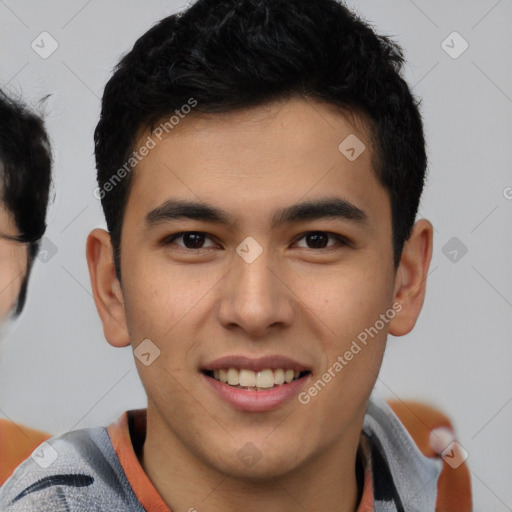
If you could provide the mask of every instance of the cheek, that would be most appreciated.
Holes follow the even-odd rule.
[[[189,281],[180,273],[170,273],[154,265],[144,264],[141,258],[140,265],[130,265],[126,260],[126,268],[130,270],[123,273],[123,292],[126,321],[133,350],[144,340],[149,339],[159,350],[157,358],[148,367],[135,359],[139,375],[147,394],[156,403],[165,403],[166,414],[173,415],[183,414],[179,411],[188,410],[191,406],[182,395],[183,386],[188,387],[185,361],[187,352],[190,348],[188,340],[194,339],[190,331],[189,319],[191,315],[187,315],[198,300],[193,288],[185,285]]]
[[[130,269],[123,277],[123,290],[126,318],[131,340],[134,345],[147,338],[155,342],[163,352],[174,345],[176,340],[180,339],[180,347],[193,337],[185,335],[192,329],[199,327],[199,322],[190,326],[191,319],[198,317],[202,301],[218,280],[211,272],[199,271],[195,272],[190,268],[174,266],[153,260],[145,263],[140,257],[137,263],[128,261],[126,267]],[[173,351],[176,356],[180,351]]]
[[[302,277],[293,283],[293,288],[304,303],[307,310],[313,313],[324,334],[321,338],[325,340],[327,351],[340,350],[366,328],[372,326],[379,318],[380,314],[385,313],[391,305],[393,294],[393,279],[391,274],[370,266],[366,265],[360,268],[346,268],[330,269],[312,274],[307,278]]]
[[[312,293],[309,289],[307,305],[318,314],[324,326],[323,335],[319,340],[322,345],[319,349],[323,352],[322,367],[312,380],[301,397],[302,403],[309,407],[313,417],[322,418],[323,422],[332,426],[331,434],[335,437],[350,418],[359,417],[373,388],[381,366],[390,321],[394,315],[392,308],[392,281],[389,276],[376,272],[354,272],[349,275],[344,273],[325,281],[321,293]],[[387,322],[381,320],[381,315],[388,313]]]
[[[26,247],[18,245],[1,243],[0,248],[0,318],[3,319],[10,313],[15,304],[19,294],[23,280],[26,274],[27,258],[27,254]]]

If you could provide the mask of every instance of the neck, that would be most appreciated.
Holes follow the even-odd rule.
[[[147,434],[140,460],[142,467],[166,504],[174,512],[233,512],[243,510],[247,512],[267,511],[292,512],[299,510],[328,510],[332,512],[354,512],[357,508],[358,487],[356,479],[356,456],[361,427],[350,435],[348,431],[337,443],[321,453],[304,461],[300,466],[283,475],[255,479],[239,478],[235,473],[227,474],[216,469],[192,453],[167,429],[160,427],[148,410],[148,423]]]

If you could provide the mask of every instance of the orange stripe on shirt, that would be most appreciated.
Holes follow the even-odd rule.
[[[118,457],[122,467],[135,495],[145,510],[149,512],[171,512],[170,508],[165,503],[152,483],[144,471],[135,453],[130,436],[128,421],[128,412],[125,412],[118,421],[108,426],[107,430],[114,449]],[[137,429],[145,428],[146,418],[145,410],[129,411],[134,416],[135,424]],[[140,431],[137,433],[142,435],[145,433]]]

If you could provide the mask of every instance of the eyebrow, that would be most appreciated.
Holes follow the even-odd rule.
[[[325,218],[336,218],[361,223],[367,223],[368,216],[364,211],[345,199],[337,198],[328,198],[298,203],[276,211],[273,216],[272,223],[272,228],[291,223],[297,223],[310,220],[317,220]],[[146,215],[145,220],[146,226],[150,227],[165,222],[182,219],[198,220],[213,223],[224,224],[230,226],[234,225],[234,219],[228,212],[207,203],[175,199],[169,199]]]

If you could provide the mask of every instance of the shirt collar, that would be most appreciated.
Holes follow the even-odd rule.
[[[142,447],[146,433],[146,409],[126,411],[117,421],[108,426],[107,430],[113,446],[122,467],[135,495],[145,510],[153,512],[171,512],[144,471],[139,461],[137,454]],[[358,452],[361,459],[364,474],[363,481],[363,489],[361,495],[361,499],[356,512],[374,512],[372,461],[372,447],[366,435],[362,432]]]

